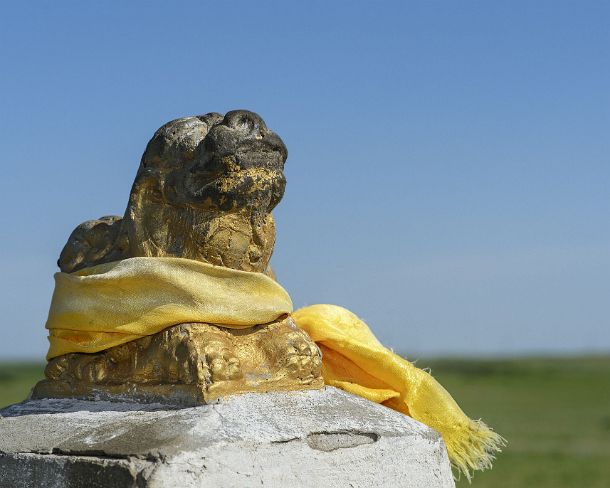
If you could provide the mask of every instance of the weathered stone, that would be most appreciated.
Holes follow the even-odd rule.
[[[30,453],[13,455],[0,454],[0,488],[55,488],[59,487],[74,488],[85,487],[89,488],[126,487],[140,487],[143,479],[140,473],[145,471],[149,463],[135,459],[124,460],[89,456],[61,455],[50,455]]]
[[[179,409],[157,404],[94,402],[67,399],[30,401],[0,410],[0,487],[50,486],[57,487],[198,487],[202,486],[233,487],[265,486],[278,487],[359,487],[382,486],[422,488],[448,488],[454,486],[451,471],[443,441],[435,431],[400,413],[328,386],[324,389],[290,393],[244,394],[203,406]]]

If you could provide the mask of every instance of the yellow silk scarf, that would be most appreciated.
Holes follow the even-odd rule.
[[[229,328],[242,328],[270,322],[292,311],[292,303],[288,294],[277,282],[262,274],[235,270],[181,258],[149,258],[141,257],[94,266],[71,274],[56,273],[54,291],[47,323],[50,345],[47,359],[73,352],[93,353],[155,333],[174,325],[189,322],[206,322]],[[471,470],[490,468],[495,453],[503,444],[503,439],[482,423],[468,418],[449,394],[432,376],[384,347],[376,338],[365,323],[346,309],[332,305],[314,305],[297,310],[292,315],[297,325],[307,332],[323,351],[323,375],[326,384],[337,387],[399,411],[435,429],[443,436],[452,464],[469,478]]]

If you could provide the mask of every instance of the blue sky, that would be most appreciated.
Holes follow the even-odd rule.
[[[556,353],[610,350],[610,8],[606,2],[569,1],[455,2],[327,2],[48,2],[5,2],[0,17],[0,113],[2,182],[0,222],[0,307],[0,358],[42,358],[47,348],[44,324],[52,291],[55,261],[71,230],[83,220],[123,212],[142,151],[155,130],[166,121],[185,115],[244,108],[259,112],[288,145],[287,192],[276,212],[278,236],[273,263],[281,283],[291,292],[295,305],[332,302],[346,306],[366,320],[385,344],[411,355]]]

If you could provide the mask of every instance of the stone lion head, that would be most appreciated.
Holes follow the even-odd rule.
[[[235,110],[224,114],[212,113],[173,120],[157,130],[145,149],[131,192],[124,217],[105,217],[83,223],[74,230],[61,254],[59,264],[62,271],[71,272],[91,265],[137,256],[174,256],[200,260],[223,266],[253,271],[266,271],[275,240],[275,228],[271,212],[283,197],[286,181],[283,172],[288,150],[279,136],[269,129],[259,115],[245,110]]]

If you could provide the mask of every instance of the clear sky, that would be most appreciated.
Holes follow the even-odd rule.
[[[123,212],[142,151],[155,130],[165,122],[181,116],[242,108],[258,112],[288,145],[287,192],[276,212],[279,233],[273,263],[281,283],[291,292],[295,305],[330,303],[345,305],[367,321],[385,344],[411,355],[610,351],[610,8],[607,2],[577,1],[275,2],[263,1],[123,2],[4,2],[0,16],[0,118],[2,183],[0,222],[0,358],[43,358],[47,345],[44,325],[52,291],[56,259],[71,230],[84,220]]]

